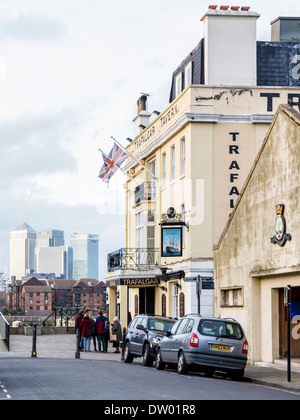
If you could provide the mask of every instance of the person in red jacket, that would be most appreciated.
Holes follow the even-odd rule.
[[[87,311],[84,316],[81,322],[80,323],[81,335],[83,343],[83,348],[85,352],[90,352],[90,343],[91,339],[90,332],[90,328],[93,328],[94,326],[92,320],[90,319],[89,312]]]

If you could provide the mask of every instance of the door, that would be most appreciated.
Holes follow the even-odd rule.
[[[284,290],[282,287],[279,291],[279,338],[280,342],[279,345],[279,349],[280,357],[287,357],[287,309],[284,305]],[[291,357],[296,358],[300,358],[300,339],[298,338],[299,332],[299,328],[297,328],[297,323],[291,323]],[[292,300],[291,311],[291,322],[295,316],[298,316],[300,320],[300,287],[292,287],[291,300]],[[293,329],[296,328],[295,340],[293,337]]]
[[[136,329],[136,343],[135,352],[139,355],[141,356],[142,354],[143,348],[143,344],[145,340],[146,336],[146,334],[144,331]],[[139,323],[135,324],[137,328],[137,325],[141,325],[145,328],[147,328],[147,318],[143,317],[144,318],[141,318]]]
[[[171,344],[171,349],[170,351],[171,355],[171,359],[173,363],[177,363],[178,361],[178,353],[180,348],[185,348],[185,342],[186,334],[184,334],[184,331],[190,321],[188,318],[184,318],[180,324],[174,336],[174,339]]]
[[[173,354],[174,342],[176,338],[176,333],[177,329],[181,322],[181,320],[175,322],[170,331],[169,335],[163,338],[160,345],[161,353],[161,355],[163,362],[170,362],[174,363],[173,359],[172,358]]]
[[[154,315],[155,313],[155,287],[145,287],[139,289],[139,313],[142,314],[149,314]]]

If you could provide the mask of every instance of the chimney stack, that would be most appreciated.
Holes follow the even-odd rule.
[[[225,5],[219,7],[212,5],[202,19],[204,26],[204,52],[205,68],[204,83],[207,85],[223,85],[256,86],[257,82],[256,55],[256,21],[260,15],[250,11],[248,6],[229,6]]]
[[[142,95],[138,100],[137,102],[138,110],[138,114],[133,121],[135,125],[135,136],[138,136],[149,124],[149,122],[151,114],[147,109],[147,96],[149,95],[143,94]]]

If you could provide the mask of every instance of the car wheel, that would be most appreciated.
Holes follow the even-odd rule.
[[[151,367],[153,364],[153,360],[150,353],[150,348],[149,343],[146,343],[143,350],[143,365],[149,367]]]
[[[129,342],[127,342],[125,346],[124,353],[124,362],[127,363],[132,363],[132,362],[134,358],[134,357],[130,352],[129,346]]]
[[[159,348],[157,351],[157,352],[155,364],[156,369],[161,370],[163,370],[165,367],[165,363],[163,362],[161,356],[161,352]]]
[[[177,369],[178,373],[184,375],[188,373],[188,366],[185,359],[184,354],[182,351],[179,355]]]

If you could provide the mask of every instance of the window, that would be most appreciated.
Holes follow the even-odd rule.
[[[221,290],[221,306],[226,307],[239,307],[243,306],[243,290],[242,288],[234,287],[236,288],[229,289],[225,289]]]
[[[182,222],[185,222],[185,204],[182,204],[181,207],[181,218]],[[182,248],[185,248],[185,228],[183,225],[182,232]]]
[[[143,235],[144,227],[143,218],[143,214],[142,212],[135,214],[135,234],[136,248],[142,248],[143,246]]]
[[[172,305],[173,317],[178,318],[178,287],[174,284],[172,284]]]
[[[163,153],[162,158],[162,186],[163,188],[166,187],[166,153]]]
[[[183,176],[185,175],[185,139],[183,139],[185,138],[181,139],[181,162],[180,175]]]
[[[191,333],[193,329],[194,323],[195,322],[191,319],[190,319],[188,324],[185,330],[185,333]]]
[[[180,320],[176,322],[175,323],[171,329],[170,330],[171,334],[173,335],[175,334],[178,327],[181,322],[181,320]]]
[[[183,319],[176,333],[177,335],[179,334],[183,334],[183,332],[185,328],[189,322],[189,320],[190,319],[186,318],[184,319]]]
[[[175,146],[172,146],[171,149],[171,182],[174,182],[175,178]]]
[[[192,85],[193,81],[192,73],[193,67],[193,62],[189,62],[185,68],[185,87]]]
[[[149,195],[151,200],[155,200],[156,198],[156,183],[155,179],[152,178],[154,177],[150,177],[149,186]],[[149,162],[149,169],[151,173],[155,176],[156,176],[156,161],[157,160],[153,159]]]
[[[198,330],[201,334],[206,336],[221,337],[223,336],[229,338],[238,340],[242,339],[244,335],[240,325],[236,323],[219,320],[201,320],[199,325]]]
[[[181,73],[176,77],[175,94],[176,98],[180,95],[183,89],[182,78],[182,73]]]
[[[145,328],[147,328],[147,318],[142,318],[140,324],[141,325]]]

